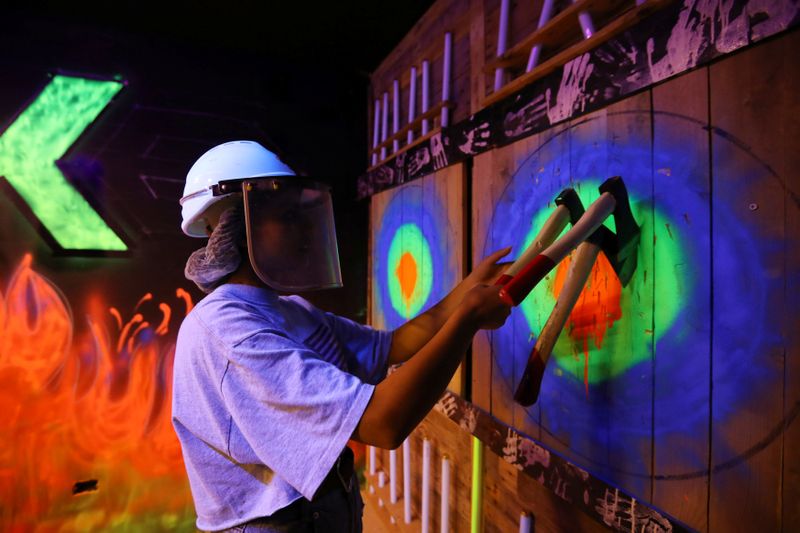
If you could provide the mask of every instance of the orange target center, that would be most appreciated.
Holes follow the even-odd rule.
[[[580,343],[584,356],[584,380],[588,395],[588,376],[589,338],[593,339],[594,344],[597,348],[601,348],[606,332],[622,316],[620,302],[622,287],[619,279],[605,255],[601,253],[597,258],[587,281],[568,319],[567,328],[570,338]],[[553,290],[555,297],[557,298],[565,282],[571,259],[571,255],[559,264],[554,281]]]
[[[395,273],[399,281],[402,295],[407,306],[410,305],[410,301],[417,283],[417,263],[411,253],[405,252],[401,257]]]

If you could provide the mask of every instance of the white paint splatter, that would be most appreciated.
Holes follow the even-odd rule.
[[[478,415],[476,410],[470,406],[464,409],[464,417],[459,421],[459,426],[473,435],[476,428]]]
[[[650,74],[652,82],[657,82],[696,66],[703,53],[712,45],[719,53],[728,53],[746,45],[787,28],[798,12],[798,0],[750,0],[741,12],[734,16],[733,11],[737,0],[684,0],[684,5],[668,39],[666,56],[653,63],[653,55],[655,44],[652,38],[647,41],[647,55]],[[764,19],[751,27],[750,22],[756,18]]]
[[[464,135],[465,143],[457,145],[459,149],[463,154],[473,155],[478,153],[478,151],[487,147],[491,133],[490,130],[490,126],[488,122],[484,122],[467,131]]]
[[[536,126],[536,122],[547,114],[547,104],[543,95],[540,95],[518,110],[507,113],[504,119],[503,128],[504,126],[504,132],[507,137],[514,137],[530,131]]]
[[[789,1],[783,0],[751,0],[747,5],[748,14],[752,19],[755,14],[765,13],[767,18],[758,23],[753,25],[751,29],[751,38],[755,41],[757,41],[786,29],[797,14],[800,7],[798,0]]]
[[[653,64],[652,56],[655,48],[654,38],[647,39],[647,55],[650,74],[652,82],[657,82],[693,67],[697,64],[699,57],[705,49],[708,43],[704,35],[704,25],[693,13],[694,2],[690,2],[689,5],[685,5],[679,14],[677,22],[673,28],[667,43],[667,52],[664,58]]]
[[[522,439],[519,445],[518,456],[521,463],[525,466],[540,464],[545,468],[549,467],[551,458],[550,452],[549,451],[526,439]]]
[[[523,466],[517,463],[519,440],[518,435],[508,427],[503,450],[503,459],[515,466],[518,470],[522,470]]]
[[[669,533],[673,531],[672,524],[658,513],[646,507],[638,506],[636,499],[619,492],[619,490],[606,488],[604,496],[596,499],[596,505],[595,509],[601,516],[604,523],[617,531],[626,531],[646,533]]]
[[[575,110],[584,111],[586,103],[590,100],[590,95],[586,93],[586,84],[594,69],[594,65],[590,61],[591,54],[587,53],[576,58],[564,65],[560,86],[553,107],[550,106],[551,100],[550,90],[546,90],[547,115],[552,124],[570,118]]]

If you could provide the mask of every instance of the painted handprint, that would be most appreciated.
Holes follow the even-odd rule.
[[[547,112],[551,125],[571,117],[575,110],[583,110],[587,102],[591,99],[591,95],[586,93],[586,86],[589,79],[594,70],[594,66],[590,60],[591,55],[588,53],[576,58],[564,65],[561,81],[553,107],[550,107],[550,101],[547,97]]]
[[[423,145],[413,153],[408,164],[409,176],[415,176],[422,172],[423,168],[431,162],[429,148]]]
[[[478,153],[484,149],[489,145],[489,141],[491,134],[489,122],[483,122],[463,134],[464,136],[465,142],[458,145],[459,150],[464,154],[473,155]]]
[[[547,103],[544,95],[539,95],[517,111],[510,111],[505,115],[503,126],[506,137],[513,138],[532,130],[537,126],[537,122],[547,115]]]
[[[441,131],[431,137],[431,152],[433,157],[434,169],[438,170],[447,166],[448,164],[448,159],[446,154]]]

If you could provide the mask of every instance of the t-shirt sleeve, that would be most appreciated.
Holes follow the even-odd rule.
[[[342,346],[349,364],[349,370],[367,383],[376,384],[386,377],[388,366],[388,358],[393,332],[378,330],[355,322],[346,318],[330,313],[325,313],[325,318]]]
[[[223,397],[236,426],[259,459],[306,498],[311,499],[355,429],[374,391],[373,386],[319,358],[312,352],[277,332],[264,331],[250,337],[233,347],[221,386]]]

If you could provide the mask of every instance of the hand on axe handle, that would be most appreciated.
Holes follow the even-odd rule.
[[[555,199],[556,207],[548,218],[535,238],[517,259],[495,282],[495,286],[502,286],[512,279],[533,259],[554,241],[571,220],[572,205],[576,202],[580,203],[580,199],[572,188],[566,188]]]
[[[639,231],[631,213],[627,192],[621,178],[617,176],[608,179],[600,187],[601,196],[586,211],[567,233],[534,258],[512,279],[500,290],[500,297],[510,305],[518,305],[549,272],[574,249],[596,231],[609,215],[613,213],[617,222],[620,243],[612,261],[615,269],[623,266],[635,268],[635,261],[625,261],[635,247],[627,245],[638,241]],[[632,273],[632,268],[628,268],[625,277]],[[622,223],[624,230],[621,234],[619,227]],[[625,285],[628,280],[622,280]]]
[[[589,207],[587,211],[567,233],[535,257],[512,279],[506,283],[500,293],[500,297],[510,305],[519,305],[543,278],[565,257],[598,228],[613,211],[616,204],[614,197],[609,193],[605,193]]]

